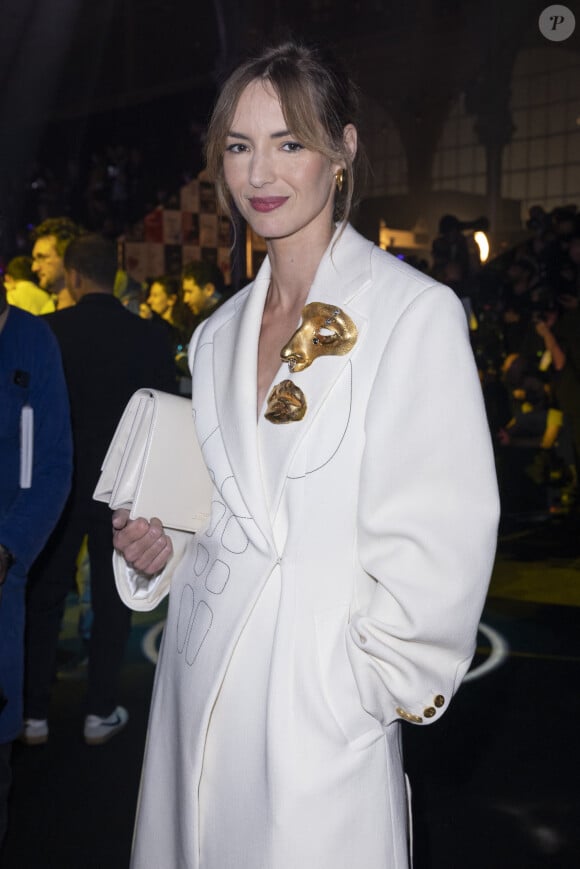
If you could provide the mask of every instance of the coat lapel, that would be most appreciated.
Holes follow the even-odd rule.
[[[302,435],[307,432],[335,382],[352,359],[364,340],[367,320],[356,308],[356,296],[370,283],[370,253],[373,246],[347,225],[342,235],[335,244],[336,234],[320,265],[306,302],[323,302],[335,305],[345,311],[355,323],[358,331],[357,343],[346,356],[329,356],[316,359],[309,368],[290,377],[305,393],[309,405],[302,430]]]
[[[357,326],[358,334],[357,342],[352,350],[345,356],[328,356],[315,359],[311,366],[301,372],[291,373],[286,364],[281,365],[274,383],[279,383],[285,379],[291,379],[304,393],[307,404],[307,411],[303,420],[282,425],[276,425],[260,419],[260,440],[262,463],[270,482],[269,487],[273,508],[279,499],[281,485],[288,475],[288,470],[300,445],[308,434],[320,410],[328,400],[333,401],[332,392],[333,388],[364,342],[368,318],[356,306],[356,297],[369,285],[371,276],[370,259],[373,245],[347,225],[337,242],[335,236],[321,262],[307,299],[307,304],[311,302],[326,302],[338,306],[348,314]],[[337,418],[344,419],[342,408],[337,408]],[[338,400],[344,400],[343,392]]]
[[[328,302],[343,309],[354,321],[358,330],[357,344],[347,356],[330,356],[316,359],[310,367],[300,373],[290,373],[286,364],[281,365],[273,384],[289,378],[304,392],[307,402],[307,412],[304,420],[284,425],[276,425],[260,418],[260,439],[256,414],[257,379],[257,355],[262,315],[270,280],[270,263],[265,260],[254,282],[235,315],[215,332],[213,370],[218,418],[226,451],[248,511],[268,540],[273,541],[272,520],[261,467],[267,469],[269,496],[279,491],[279,482],[287,477],[288,469],[297,449],[307,434],[335,384],[356,353],[365,336],[367,321],[356,305],[356,297],[370,282],[370,261],[373,245],[347,225],[337,241],[338,230],[322,260],[306,301]]]
[[[257,391],[257,366],[258,346],[262,315],[270,280],[270,267],[266,259],[248,293],[234,316],[218,329],[214,337],[213,371],[218,419],[225,448],[241,494],[248,509],[248,513],[268,539],[272,538],[271,526],[265,500],[259,460],[256,411]]]

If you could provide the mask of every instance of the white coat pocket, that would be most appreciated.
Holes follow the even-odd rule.
[[[344,605],[318,613],[315,617],[319,672],[325,701],[331,715],[352,749],[363,749],[371,745],[383,736],[383,729],[379,722],[362,707],[360,697],[346,648],[349,610],[348,606]]]

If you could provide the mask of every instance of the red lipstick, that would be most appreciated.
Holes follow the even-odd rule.
[[[266,213],[274,210],[282,206],[287,201],[288,197],[278,196],[271,197],[260,197],[250,198],[249,202],[254,210],[262,213]]]

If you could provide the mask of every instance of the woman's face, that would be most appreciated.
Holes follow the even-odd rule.
[[[239,211],[257,233],[268,240],[306,235],[309,240],[318,233],[329,240],[333,228],[332,219],[335,184],[335,175],[341,167],[320,153],[305,148],[288,129],[276,94],[267,82],[257,81],[247,86],[240,96],[227,139],[224,157],[224,173],[226,184]]]
[[[148,298],[147,303],[151,310],[161,316],[167,315],[171,310],[175,301],[174,297],[168,295],[162,283],[154,282],[151,286]]]

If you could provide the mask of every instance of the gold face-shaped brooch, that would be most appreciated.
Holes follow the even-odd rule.
[[[288,363],[291,373],[299,372],[310,366],[314,360],[322,356],[347,354],[355,345],[358,335],[357,327],[349,316],[337,307],[327,303],[313,302],[305,306],[302,312],[302,323],[290,340],[281,350],[281,359]]]
[[[267,400],[267,406],[265,414],[265,418],[271,422],[277,424],[283,424],[291,422],[300,421],[304,417],[307,407],[306,401],[302,390],[291,381],[287,379],[276,385],[272,390]]]

